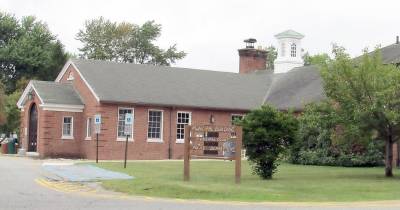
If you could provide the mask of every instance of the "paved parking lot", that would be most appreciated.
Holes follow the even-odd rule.
[[[391,210],[400,209],[400,202],[343,203],[342,204],[332,203],[317,204],[313,203],[265,203],[261,204],[217,202],[199,201],[187,201],[172,199],[164,199],[128,196],[96,189],[96,186],[85,185],[75,182],[56,182],[46,179],[47,172],[42,169],[42,165],[44,161],[25,158],[4,156],[0,156],[0,171],[1,175],[0,184],[0,209],[5,210],[18,210],[22,209],[37,210],[84,210],[123,210],[127,209],[136,210],[182,210],[186,209],[201,210],[242,210],[246,209],[259,210],[263,209],[276,210],[280,210],[333,209],[338,210],[357,209],[370,210],[387,209]]]

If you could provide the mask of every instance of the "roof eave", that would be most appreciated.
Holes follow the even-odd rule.
[[[251,108],[242,108],[224,107],[220,107],[200,106],[183,105],[179,104],[173,104],[153,103],[148,103],[138,102],[122,101],[104,100],[100,100],[100,103],[109,104],[128,104],[146,106],[151,106],[170,107],[178,107],[193,108],[200,109],[217,110],[221,110],[240,111],[247,112],[251,110]]]

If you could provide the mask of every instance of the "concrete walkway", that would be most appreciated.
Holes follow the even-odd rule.
[[[47,172],[42,169],[43,161],[16,157],[8,157],[0,155],[0,210],[18,210],[22,209],[31,210],[111,210],[184,210],[188,209],[199,210],[243,210],[247,209],[256,210],[266,209],[271,210],[312,210],[319,209],[328,210],[332,209],[337,210],[348,210],[352,209],[369,210],[376,210],[381,209],[396,210],[400,209],[400,201],[374,202],[352,203],[252,203],[230,202],[216,202],[191,200],[163,199],[134,196],[127,196],[116,193],[101,192],[76,182],[51,182],[43,177]]]
[[[122,179],[133,179],[133,177],[123,173],[110,171],[95,166],[83,164],[64,163],[60,162],[61,163],[53,162],[46,162],[42,164],[44,170],[54,175],[50,177],[58,181],[82,182],[99,181],[103,180]]]

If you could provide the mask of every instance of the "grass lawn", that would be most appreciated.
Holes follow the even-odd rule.
[[[104,181],[103,185],[106,189],[137,195],[190,199],[223,200],[248,201],[354,201],[389,200],[400,200],[400,175],[393,178],[384,178],[384,168],[346,168],[340,167],[306,166],[283,164],[279,166],[278,171],[272,180],[262,180],[252,173],[247,161],[242,162],[242,183],[238,185],[234,184],[234,162],[226,161],[191,161],[191,182],[183,182],[183,161],[144,161],[128,163],[127,169],[123,169],[123,164],[114,162],[100,163],[99,166],[110,170],[124,172],[136,177],[134,180],[120,180]],[[394,174],[400,174],[400,170],[395,170]]]

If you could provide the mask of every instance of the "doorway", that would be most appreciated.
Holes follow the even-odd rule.
[[[36,104],[33,104],[31,107],[29,114],[29,127],[28,146],[28,152],[36,152],[37,150],[37,125],[38,117]]]

